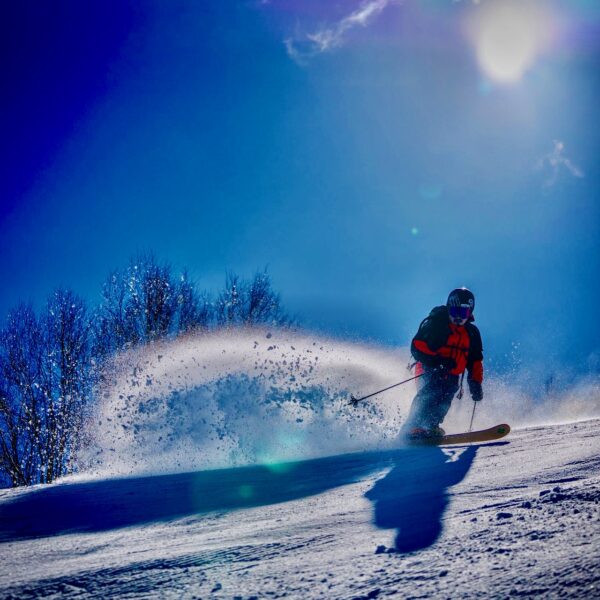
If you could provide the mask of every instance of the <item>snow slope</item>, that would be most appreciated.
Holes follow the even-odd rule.
[[[352,408],[348,403],[349,393],[364,394],[408,377],[406,349],[390,349],[286,331],[253,329],[214,333],[160,344],[119,357],[102,391],[97,411],[87,421],[88,450],[80,457],[82,473],[48,486],[0,491],[0,597],[125,597],[306,598],[457,597],[528,595],[600,597],[600,531],[600,393],[597,379],[532,397],[502,380],[488,378],[475,421],[476,428],[508,421],[514,428],[506,441],[469,447],[398,449],[397,433],[415,390],[413,382]],[[448,432],[464,430],[473,404],[467,397],[455,402],[445,424]]]
[[[305,598],[460,597],[535,595],[591,598],[600,596],[600,419],[523,429],[512,432],[506,442],[467,447],[399,449],[346,454],[277,465],[240,467],[220,470],[106,479],[73,480],[27,490],[4,491],[0,499],[0,588],[4,598],[114,596],[126,597]]]

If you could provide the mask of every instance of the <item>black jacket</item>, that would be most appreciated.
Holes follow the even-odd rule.
[[[411,352],[415,359],[427,367],[435,368],[444,362],[445,357],[459,351],[465,355],[467,368],[469,372],[469,377],[481,381],[483,372],[482,368],[483,352],[481,336],[479,330],[473,323],[473,317],[463,326],[469,339],[458,348],[453,340],[456,337],[451,328],[447,306],[438,306],[433,309],[428,316],[422,321],[416,334],[411,343]]]

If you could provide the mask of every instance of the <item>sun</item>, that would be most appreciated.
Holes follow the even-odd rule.
[[[502,83],[513,83],[519,81],[535,61],[547,40],[549,32],[549,21],[540,4],[525,0],[514,1],[503,0],[488,3],[477,9],[474,20],[470,23],[470,35],[474,43],[478,62],[484,73],[495,81]]]

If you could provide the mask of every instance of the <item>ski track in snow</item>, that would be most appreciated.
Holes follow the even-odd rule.
[[[296,463],[285,473],[266,476],[273,500],[263,496],[253,506],[250,498],[238,508],[181,515],[177,518],[136,523],[136,511],[142,510],[134,487],[157,480],[154,494],[144,494],[145,505],[162,505],[166,498],[157,475],[132,480],[114,479],[108,481],[68,482],[25,492],[4,492],[0,502],[0,536],[3,560],[0,581],[3,598],[73,597],[308,598],[459,597],[463,598],[525,596],[597,598],[600,584],[600,544],[598,540],[600,517],[600,419],[583,422],[517,430],[503,443],[454,448],[429,448],[361,453]],[[221,471],[198,492],[227,507],[229,500]],[[102,530],[102,516],[97,531],[86,531],[91,509],[101,515],[124,514],[123,527]],[[65,504],[51,504],[43,515],[33,516],[34,496],[53,490]],[[76,485],[88,485],[97,502],[87,508],[67,492]],[[351,473],[356,480],[349,483],[331,481],[333,472]],[[129,497],[121,494],[124,480],[132,483]],[[195,474],[176,474],[175,485]],[[434,524],[440,523],[439,535],[427,536]],[[41,535],[32,524],[36,521],[47,528]],[[228,470],[243,479],[244,468]],[[59,529],[65,521],[73,528],[70,532]]]
[[[600,598],[600,425],[598,384],[587,382],[558,396],[533,399],[499,381],[489,381],[475,420],[478,427],[506,421],[516,426],[505,441],[466,447],[397,449],[395,437],[415,390],[413,383],[349,410],[348,393],[364,394],[404,378],[409,353],[289,332],[256,329],[224,333],[162,344],[120,357],[113,380],[104,387],[101,407],[88,424],[94,450],[83,458],[88,471],[48,486],[0,491],[0,598],[66,597],[223,598],[418,598],[538,596]],[[461,430],[470,417],[471,401],[456,402],[447,420],[448,431]]]

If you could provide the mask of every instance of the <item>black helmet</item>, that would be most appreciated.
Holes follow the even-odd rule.
[[[469,306],[471,314],[474,310],[475,304],[475,299],[473,294],[468,288],[462,287],[453,290],[449,295],[447,301],[447,306],[450,307]]]

